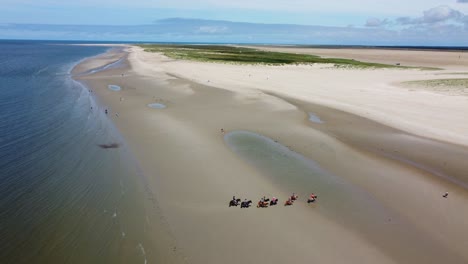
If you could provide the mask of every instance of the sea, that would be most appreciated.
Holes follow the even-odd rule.
[[[105,52],[109,47],[67,45],[57,42],[0,40],[0,263],[148,263],[152,255],[153,242],[148,221],[148,193],[143,176],[124,141],[86,86],[74,80],[70,70],[82,60]],[[115,148],[103,148],[102,145],[111,145]]]

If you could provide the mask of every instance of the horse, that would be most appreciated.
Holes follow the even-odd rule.
[[[308,198],[307,203],[311,203],[315,202],[318,197],[317,195],[311,194],[312,195]]]
[[[250,207],[250,206],[252,202],[251,200],[247,200],[249,201],[245,201],[241,202],[241,204],[240,208],[246,208]]]
[[[261,208],[259,207],[263,208],[267,208],[268,206],[268,202],[263,201],[259,201],[257,205],[257,208]]]
[[[241,199],[236,199],[234,200],[230,200],[229,205],[229,207],[234,206],[238,206]]]
[[[272,199],[270,202],[270,206],[275,205],[278,203],[278,199]]]

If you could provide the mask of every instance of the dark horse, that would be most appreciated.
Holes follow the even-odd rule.
[[[243,201],[241,204],[241,208],[249,208],[252,202],[253,201],[249,200],[247,201]]]
[[[278,199],[276,197],[274,200],[273,198],[270,202],[270,206],[275,205],[278,203]]]
[[[236,200],[232,199],[234,200],[230,200],[229,205],[229,207],[234,206],[238,206],[240,202],[241,199],[234,199]]]

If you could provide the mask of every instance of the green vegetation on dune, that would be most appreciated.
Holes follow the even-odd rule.
[[[468,78],[461,78],[457,79],[438,79],[426,80],[412,81],[406,82],[406,84],[411,85],[417,85],[431,87],[451,87],[468,88]]]
[[[426,80],[410,81],[402,83],[404,87],[407,87],[413,89],[421,89],[430,91],[446,95],[463,96],[468,96],[468,78],[462,78],[458,79],[438,79]]]
[[[223,45],[151,45],[140,45],[145,51],[152,52],[159,52],[170,58],[179,59],[213,62],[242,63],[249,64],[264,64],[273,65],[296,64],[306,64],[321,63],[332,64],[338,67],[351,68],[409,68],[402,66],[363,62],[350,59],[332,58],[324,58],[312,55],[291,53],[263,51],[250,48],[239,47]]]

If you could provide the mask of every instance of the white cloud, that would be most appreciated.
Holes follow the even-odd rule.
[[[439,7],[432,8],[423,12],[424,16],[423,14],[422,20],[426,23],[431,23],[445,21],[452,19],[454,20],[458,20],[464,17],[464,14],[447,6],[437,6]]]
[[[423,11],[423,16],[414,18],[408,17],[398,17],[397,22],[403,25],[419,24],[450,23],[464,23],[468,17],[466,15],[459,11],[451,8],[447,6],[439,6]]]

